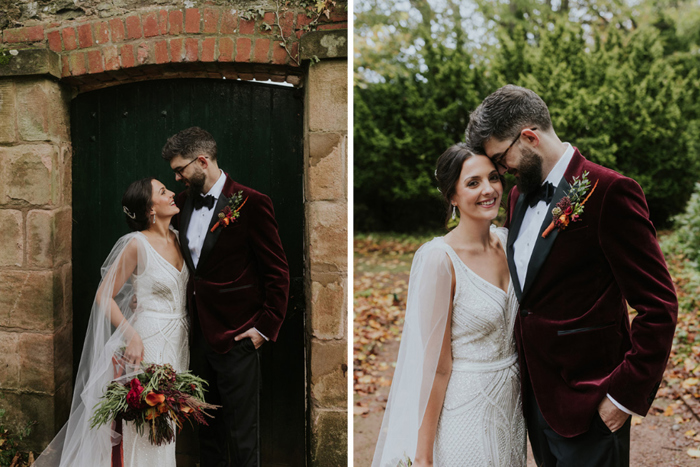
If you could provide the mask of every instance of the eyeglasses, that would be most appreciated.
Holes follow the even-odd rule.
[[[509,168],[503,164],[508,152],[520,138],[522,134],[522,129],[504,152],[499,155],[497,155],[492,158],[492,162],[496,165],[500,166],[507,170]],[[537,126],[532,128],[529,128],[529,130],[533,131],[537,130]]]
[[[190,165],[196,161],[197,161],[199,157],[195,157],[194,159],[185,165],[181,167],[177,168],[174,168],[173,170],[175,174],[182,176],[182,172]],[[206,159],[208,159],[208,157],[203,157]]]

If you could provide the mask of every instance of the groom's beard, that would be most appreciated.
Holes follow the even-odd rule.
[[[541,156],[528,148],[522,148],[522,154],[518,170],[518,177],[516,177],[516,184],[520,193],[527,194],[538,190],[542,183],[542,167],[543,161]]]
[[[204,172],[196,172],[193,176],[188,179],[189,186],[187,187],[188,196],[193,196],[197,195],[202,194],[203,189],[206,179]]]

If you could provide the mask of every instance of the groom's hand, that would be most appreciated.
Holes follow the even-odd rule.
[[[239,341],[246,338],[250,338],[257,350],[265,341],[263,337],[253,328],[252,328],[234,338],[235,341]]]
[[[613,432],[619,430],[627,420],[629,415],[615,406],[608,397],[604,397],[598,407],[598,412],[601,418],[608,428]]]

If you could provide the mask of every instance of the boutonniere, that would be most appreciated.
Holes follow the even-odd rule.
[[[221,224],[224,228],[240,217],[240,210],[247,201],[248,197],[242,200],[242,191],[239,191],[229,199],[229,203],[218,215],[219,220],[214,225],[211,229],[213,233]]]
[[[568,195],[563,197],[552,211],[553,219],[551,223],[543,233],[541,238],[546,238],[554,228],[558,228],[560,231],[565,229],[570,223],[579,221],[584,209],[584,205],[596,188],[598,182],[597,180],[590,190],[590,182],[587,177],[589,172],[584,171],[580,179],[574,176]]]

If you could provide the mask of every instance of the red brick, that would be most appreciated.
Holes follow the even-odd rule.
[[[280,18],[280,24],[282,28],[282,33],[285,38],[287,38],[291,36],[293,32],[294,28],[294,12],[286,12],[282,18]]]
[[[270,78],[271,81],[276,82],[284,82],[285,80],[285,76],[271,75]]]
[[[231,62],[233,59],[233,40],[227,37],[223,37],[219,39],[219,51],[218,62]]]
[[[264,15],[262,20],[259,26],[259,30],[261,34],[266,35],[271,35],[276,27],[275,24],[275,13],[271,12],[266,12]]]
[[[216,42],[215,38],[207,38],[202,41],[202,45],[201,62],[211,62],[215,61],[215,48]]]
[[[220,11],[210,8],[205,8],[203,14],[204,24],[203,33],[216,33],[219,19],[220,15]]]
[[[159,31],[161,35],[163,35],[167,34],[168,30],[168,12],[165,10],[160,10],[158,13],[158,17]]]
[[[125,30],[124,25],[121,19],[116,18],[111,20],[110,19],[110,24],[112,36],[112,42],[114,43],[124,41],[125,37]],[[65,41],[65,35],[64,37],[64,43]]]
[[[347,23],[331,23],[327,24],[322,24],[317,27],[317,30],[330,30],[343,29],[347,29]]]
[[[136,62],[134,53],[133,46],[129,44],[120,47],[120,52],[122,68],[130,68],[135,66]]]
[[[254,58],[254,62],[261,63],[268,63],[268,54],[270,47],[271,40],[267,39],[258,39],[255,41]]]
[[[155,60],[157,64],[160,64],[169,62],[168,49],[168,45],[166,40],[160,40],[155,43]]]
[[[169,41],[171,61],[174,62],[181,62],[183,59],[182,48],[183,50],[183,39],[172,39]]]
[[[119,59],[119,55],[116,46],[112,45],[103,48],[103,51],[105,63],[105,69],[109,71],[117,70],[120,68]]]
[[[232,13],[228,8],[223,12],[220,30],[220,34],[233,34],[238,26],[238,17],[237,13]]]
[[[101,44],[106,44],[109,40],[109,23],[102,21],[104,22],[98,22],[93,24],[93,31],[96,43]]]
[[[272,63],[281,65],[286,64],[288,56],[286,51],[282,45],[283,44],[280,40],[273,43]]]
[[[93,50],[88,52],[88,57],[89,73],[100,73],[104,71],[103,56],[101,50]]]
[[[198,40],[193,38],[186,38],[185,41],[185,61],[192,62],[196,62],[198,59]]]
[[[59,28],[62,24],[59,22],[52,22],[45,25],[45,29],[50,29]]]
[[[182,33],[183,27],[183,14],[181,10],[175,10],[169,12],[169,33],[172,35],[178,35]]]
[[[77,49],[76,33],[74,28],[65,28],[62,30],[63,42],[65,50],[73,50]]]
[[[62,52],[62,44],[60,32],[57,30],[48,33],[47,36],[49,47],[52,51],[58,52]]]
[[[14,43],[25,42],[36,42],[44,40],[44,27],[39,25],[38,26],[26,27],[11,29],[6,29],[3,33],[4,42]]]
[[[62,77],[70,76],[70,64],[68,55],[62,55],[62,71],[61,73]]]
[[[242,19],[240,21],[239,34],[254,34],[255,32],[255,21],[253,20],[248,20]]]
[[[142,31],[140,18],[137,16],[130,16],[125,19],[127,34],[127,38],[132,39],[137,39],[142,37]]]
[[[312,23],[312,19],[308,17],[305,13],[299,13],[297,17],[297,26],[296,26],[299,30],[303,28],[303,26],[307,26]]]
[[[252,40],[248,38],[238,38],[236,45],[236,55],[235,62],[249,62],[250,60]]]
[[[75,52],[70,55],[70,59],[71,73],[74,76],[83,75],[87,73],[86,53],[82,52]]]
[[[199,9],[195,8],[190,8],[185,10],[185,33],[200,33],[200,13]]]
[[[93,46],[92,30],[90,24],[85,24],[78,26],[78,40],[80,48],[87,48]]]
[[[150,12],[142,17],[142,20],[144,37],[152,37],[156,36],[160,34],[160,30],[158,22],[157,13],[155,12]]]
[[[153,55],[150,50],[149,43],[143,42],[138,46],[137,53],[137,60],[139,64],[144,64],[151,63],[150,57]]]
[[[347,22],[348,18],[348,13],[345,8],[340,6],[335,6],[331,12],[330,17],[330,22]]]

